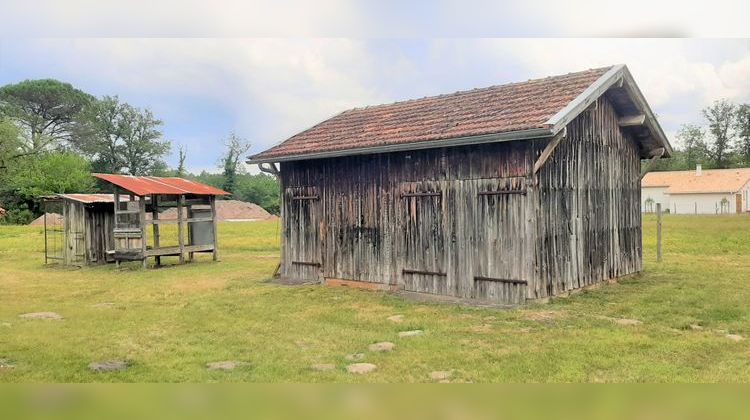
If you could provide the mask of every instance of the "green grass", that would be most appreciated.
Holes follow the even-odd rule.
[[[113,265],[78,269],[42,265],[43,234],[41,228],[0,226],[0,359],[10,360],[16,367],[0,369],[0,382],[297,382],[428,382],[431,370],[453,370],[452,382],[600,382],[744,382],[750,380],[750,339],[736,343],[724,337],[727,332],[750,337],[750,217],[670,216],[664,218],[664,263],[655,263],[655,220],[647,216],[644,221],[645,273],[543,305],[506,310],[411,302],[385,293],[319,286],[282,286],[267,282],[278,260],[278,227],[276,223],[228,223],[220,225],[221,262],[214,263],[204,254],[193,264],[146,270],[130,265],[118,270]],[[345,355],[360,352],[378,369],[369,375],[347,374]],[[132,364],[126,371],[93,374],[86,367],[91,361],[122,358]],[[231,372],[208,371],[206,362],[235,359],[249,363]],[[64,316],[64,320],[24,320],[18,314],[52,310]],[[393,341],[397,348],[389,353],[370,353],[366,346],[377,341]],[[604,317],[639,319],[643,324],[623,327]],[[398,338],[399,330],[424,329],[422,337]],[[309,368],[313,363],[335,363],[334,371],[318,372]],[[404,323],[396,324],[385,319],[392,314],[404,314]],[[102,302],[113,302],[113,307],[93,307]],[[702,325],[704,330],[691,330],[690,324]]]

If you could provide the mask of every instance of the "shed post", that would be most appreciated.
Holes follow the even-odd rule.
[[[48,264],[48,248],[47,239],[48,241],[47,234],[47,202],[45,201],[43,202],[44,208],[44,253],[45,265]]]
[[[145,214],[145,201],[146,195],[142,196],[139,196],[139,221],[141,233],[141,242],[142,260],[142,264],[143,268],[147,268],[147,258],[146,254],[147,244],[146,225]]]
[[[160,229],[158,221],[159,220],[158,199],[158,194],[151,194],[152,208],[152,212],[153,234],[154,249],[158,249],[160,246]],[[159,255],[155,255],[155,264],[157,267],[161,265],[161,260]]]
[[[211,214],[213,229],[212,228],[213,234],[213,261],[218,261],[218,244],[217,237],[218,239],[217,226],[216,200],[216,196],[211,195],[213,196],[209,196],[210,207],[211,209]]]
[[[657,262],[661,262],[662,260],[662,218],[661,203],[656,203],[657,223]]]
[[[118,216],[120,207],[120,199],[119,188],[115,185],[113,189],[114,201],[114,223],[113,230],[116,231],[118,227],[119,220]],[[114,248],[116,252],[118,245],[118,241],[116,237],[113,237],[114,241]],[[120,267],[120,259],[115,259],[116,268]]]
[[[184,197],[182,194],[178,196],[177,210],[178,224],[178,235],[179,257],[179,263],[182,264],[185,262],[184,249],[184,221],[183,217]]]

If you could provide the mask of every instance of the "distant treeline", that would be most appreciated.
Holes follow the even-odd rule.
[[[669,159],[662,159],[656,162],[652,169],[653,171],[684,170],[694,169],[697,164],[701,164],[703,168],[716,169],[743,167],[750,167],[750,104],[735,104],[725,100],[715,102],[701,111],[703,123],[699,125],[691,124],[682,124],[676,136],[680,146],[675,148],[673,157]]]
[[[0,219],[0,223],[26,223],[41,213],[41,197],[57,193],[96,192],[99,187],[90,172],[117,173],[135,175],[180,176],[191,178],[217,186],[233,194],[233,198],[257,203],[272,213],[278,213],[279,186],[275,178],[266,174],[252,175],[245,173],[242,162],[250,146],[248,142],[231,133],[227,139],[208,139],[214,141],[224,141],[225,154],[217,164],[218,174],[201,173],[197,175],[188,173],[185,168],[187,152],[183,147],[179,147],[179,166],[171,169],[163,160],[172,148],[172,141],[163,138],[162,123],[150,110],[136,107],[122,101],[116,96],[95,97],[66,83],[51,79],[25,81],[0,87],[0,206],[7,211]]]

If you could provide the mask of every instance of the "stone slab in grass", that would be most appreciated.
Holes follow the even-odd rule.
[[[363,360],[365,356],[364,353],[355,353],[353,354],[349,354],[345,356],[345,359],[351,361],[356,361]]]
[[[375,352],[379,352],[390,351],[394,349],[395,348],[395,344],[390,342],[380,342],[369,345],[368,348],[369,350]]]
[[[326,363],[320,363],[318,364],[314,364],[310,367],[314,370],[321,371],[330,371],[336,368],[334,364]]]
[[[399,323],[403,321],[403,315],[392,315],[387,318],[388,321]]]
[[[705,329],[701,326],[696,324],[693,324],[689,325],[689,328],[693,330],[701,330]]]
[[[347,372],[355,374],[366,374],[373,371],[378,367],[374,364],[368,363],[354,363],[356,364],[351,364],[347,366]]]
[[[246,362],[231,360],[227,361],[222,361],[210,362],[206,364],[206,368],[210,370],[218,370],[229,371],[246,364]]]
[[[430,379],[435,380],[441,381],[444,380],[448,380],[452,375],[452,371],[434,371],[430,373]]]
[[[30,313],[20,314],[19,317],[25,319],[44,319],[57,320],[64,319],[61,315],[55,312],[34,312]]]
[[[614,320],[618,325],[629,326],[639,325],[643,323],[642,322],[638,320],[634,319],[620,318]]]
[[[89,369],[94,372],[106,372],[117,371],[126,369],[129,365],[126,361],[118,360],[106,360],[104,361],[93,362],[88,365]]]
[[[423,334],[423,330],[413,330],[409,331],[402,331],[398,333],[398,336],[403,338],[404,337],[412,337],[417,336]]]
[[[642,324],[642,321],[634,319],[622,318],[616,318],[604,316],[598,316],[599,319],[608,320],[613,322],[619,325],[626,326],[633,326]]]
[[[0,370],[9,369],[11,369],[15,367],[15,365],[14,361],[6,358],[0,358]]]
[[[736,334],[726,334],[725,337],[730,340],[737,342],[745,340],[744,339],[744,337],[740,335]]]

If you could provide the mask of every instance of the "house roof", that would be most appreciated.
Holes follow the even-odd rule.
[[[644,122],[633,135],[640,141],[642,157],[649,157],[656,148],[664,147],[666,156],[671,155],[671,147],[625,66],[618,65],[562,75],[388,104],[348,110],[318,124],[265,151],[250,157],[248,163],[276,162],[437,147],[550,137],[562,130],[571,120],[603,94],[607,93],[616,109],[623,115],[645,115]]]
[[[184,194],[207,195],[228,195],[229,193],[214,187],[194,181],[176,177],[133,176],[129,175],[101,174],[94,173],[93,176],[118,186],[137,195],[158,194]]]
[[[750,168],[739,168],[735,169],[726,169],[702,170],[701,175],[697,175],[695,170],[681,171],[651,172],[645,175],[641,182],[641,186],[645,188],[654,187],[667,187],[667,193],[672,194],[717,193],[735,193],[741,190],[741,188],[750,182]]]

